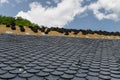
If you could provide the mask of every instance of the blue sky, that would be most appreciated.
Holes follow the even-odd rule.
[[[20,16],[40,25],[44,25],[50,27],[52,26],[57,27],[55,26],[62,27],[76,29],[88,29],[97,30],[114,31],[120,31],[120,8],[118,3],[120,3],[120,0],[82,0],[0,0],[0,15],[11,16],[15,17],[16,16]]]

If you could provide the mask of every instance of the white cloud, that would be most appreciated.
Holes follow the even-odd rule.
[[[88,6],[88,9],[92,10],[94,14],[96,17],[97,18],[100,20],[106,19],[110,19],[116,21],[120,20],[120,3],[119,5],[120,1],[120,0],[98,0],[97,2],[93,3],[92,4]],[[101,12],[100,9],[104,9],[105,11],[106,12]],[[110,13],[108,14],[105,13]]]
[[[0,0],[0,3],[8,3],[10,1],[6,0]]]
[[[55,26],[59,27],[63,27],[64,26],[73,20],[74,20],[74,18],[75,16],[80,14],[85,11],[86,7],[81,7],[81,4],[83,0],[61,0],[63,1],[59,3],[58,2],[57,7],[51,7],[47,8],[43,7],[40,3],[36,2],[31,3],[30,6],[30,10],[29,10],[26,12],[21,11],[15,16],[20,16],[29,20],[32,22],[33,22],[39,25],[44,25],[50,27],[54,27],[52,26],[57,27]]]
[[[55,2],[53,3],[57,3],[56,4],[60,2],[62,0],[52,0]]]
[[[50,1],[46,1],[46,4],[51,5],[51,2]]]

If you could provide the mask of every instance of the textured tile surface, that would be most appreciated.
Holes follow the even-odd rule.
[[[89,39],[77,38],[57,37],[52,37],[44,36],[40,37],[36,36],[25,36],[11,35],[3,34],[5,35],[0,35],[0,80],[120,80],[120,40],[111,40]]]

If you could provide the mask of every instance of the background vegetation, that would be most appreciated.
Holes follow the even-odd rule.
[[[113,35],[114,36],[120,36],[120,32],[110,32],[104,31],[98,30],[100,31],[93,31],[89,29],[87,30],[78,29],[80,30],[74,29],[70,29],[60,28],[56,28],[54,27],[48,28],[44,26],[38,26],[38,25],[33,23],[26,19],[24,19],[20,17],[14,18],[16,17],[4,16],[0,15],[0,24],[3,24],[7,26],[5,27],[11,27],[12,30],[16,30],[16,27],[14,26],[19,26],[21,31],[24,32],[25,32],[25,30],[24,26],[28,26],[28,28],[30,28],[33,32],[37,33],[38,31],[38,30],[45,33],[46,34],[47,34],[51,31],[56,31],[65,35],[69,35],[69,33],[73,32],[74,35],[76,35],[80,32],[82,32],[83,35],[92,34],[106,35],[109,36]]]
[[[21,26],[19,25],[28,26],[36,26],[38,24],[31,23],[29,20],[21,18],[22,17],[13,18],[15,17],[5,16],[0,15],[0,24],[9,25],[16,24],[14,25]]]

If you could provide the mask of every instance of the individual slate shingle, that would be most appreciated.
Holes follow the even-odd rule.
[[[13,74],[20,74],[24,72],[25,71],[21,68],[17,68],[17,69],[10,71],[9,72]]]
[[[73,70],[68,70],[66,71],[65,72],[65,73],[73,75],[76,74],[77,71]]]
[[[7,65],[2,63],[0,63],[0,67],[2,68],[3,67],[7,67]]]
[[[19,57],[12,60],[15,62],[21,62],[22,59],[19,59]]]
[[[86,70],[90,69],[89,68],[89,66],[82,66],[79,68]]]
[[[37,76],[44,77],[49,76],[49,73],[40,71],[41,72],[37,73]]]
[[[27,73],[22,72],[24,73],[20,74],[19,73],[19,77],[24,78],[29,78],[33,76],[33,74]]]
[[[106,71],[100,71],[100,74],[105,75],[110,75],[110,72]]]
[[[111,80],[119,80],[120,78],[111,78]]]
[[[61,77],[64,79],[69,79],[69,80],[73,78],[75,76],[67,74],[63,74]]]
[[[38,70],[42,70],[46,67],[40,66],[36,66],[32,68],[34,68],[34,69]]]
[[[88,75],[96,77],[100,74],[97,72],[88,72]]]
[[[45,78],[48,80],[59,80],[59,78],[61,77],[57,76],[50,75]]]
[[[111,70],[110,72],[113,74],[118,74],[119,75],[120,74],[120,70],[114,70],[116,71]]]
[[[77,73],[76,76],[81,78],[85,78],[87,75],[88,74],[82,73]]]
[[[115,78],[120,79],[120,74],[111,74],[111,77]]]
[[[15,68],[13,67],[8,66],[3,68],[2,69],[2,70],[9,71],[15,70]]]
[[[80,73],[88,73],[89,71],[90,70],[85,70],[81,69],[77,71]]]
[[[100,70],[101,69],[94,68],[90,68],[89,71],[93,72],[97,72],[97,74]]]
[[[119,71],[119,67],[110,67],[110,70],[113,71]]]
[[[85,78],[74,77],[74,78],[70,80],[86,80],[86,78]]]
[[[27,72],[35,74],[35,73],[39,73],[40,71],[41,70],[34,69],[30,69],[28,70],[27,71]]]
[[[50,65],[46,67],[50,69],[55,69],[59,67],[57,66]]]
[[[53,63],[50,65],[56,66],[60,66],[62,64],[58,63]]]
[[[110,72],[110,69],[108,68],[100,68],[100,71]]]
[[[110,80],[112,78],[108,75],[99,75],[99,78],[105,80]]]
[[[18,63],[24,65],[26,64],[28,64],[30,63],[26,61],[22,61]]]
[[[0,78],[5,79],[11,79],[17,76],[15,75],[17,74],[6,73],[2,75],[0,75]]]
[[[59,76],[63,74],[64,73],[59,71],[55,71],[50,74],[52,74],[56,76]]]
[[[8,72],[0,69],[0,75],[7,73]]]
[[[30,80],[47,80],[45,78],[37,77],[39,76],[34,76],[27,79]]]
[[[42,70],[45,72],[53,72],[55,70],[53,69],[46,68]]]
[[[70,70],[75,70],[75,71],[79,69],[78,67],[69,67]]]
[[[67,70],[67,68],[62,68],[60,67],[55,70],[62,71],[63,72]]]
[[[25,66],[29,67],[35,67],[37,65],[35,64],[30,63]]]
[[[10,60],[3,63],[7,64],[11,64],[11,65],[15,63],[16,62],[14,62]]]
[[[49,65],[50,64],[42,63],[38,65],[44,67],[45,67]]]
[[[87,76],[87,78],[86,76],[87,80],[99,80],[99,78],[94,76]],[[106,80],[107,80],[107,79],[106,78]]]
[[[22,78],[17,76],[18,77],[16,77],[12,79],[8,79],[11,80],[26,80],[26,78]]]
[[[23,66],[17,63],[10,65],[13,67],[20,68],[18,67],[23,67]]]

